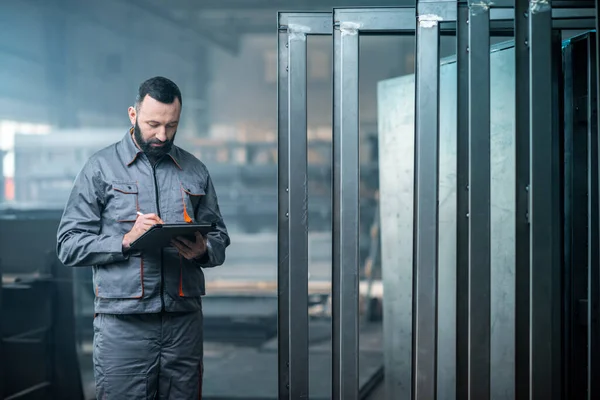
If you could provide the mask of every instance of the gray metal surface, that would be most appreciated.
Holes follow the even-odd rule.
[[[288,151],[288,215],[288,239],[291,244],[287,257],[289,280],[289,337],[289,393],[291,398],[307,398],[309,394],[308,369],[308,283],[308,190],[307,157],[307,48],[305,26],[293,24],[290,20],[288,26]]]
[[[378,114],[379,136],[381,240],[382,268],[384,292],[384,314],[383,318],[384,340],[384,359],[386,375],[385,382],[387,399],[394,395],[403,399],[411,398],[412,338],[412,323],[413,235],[414,223],[413,219],[414,189],[414,75],[379,82],[378,91]],[[442,139],[446,134],[445,130],[439,133]],[[442,113],[441,126],[445,126]]]
[[[412,295],[413,179],[414,75],[409,75],[380,82],[378,91],[381,171],[380,178],[382,238],[382,261],[384,289],[384,337],[387,393],[403,398],[410,395],[410,386],[406,385],[411,375],[411,301]],[[514,372],[514,245],[514,155],[515,147],[514,118],[514,85],[509,83],[513,79],[514,51],[510,43],[495,47],[491,54],[491,212],[491,342],[491,398],[512,400]],[[438,280],[449,284],[439,286],[439,325],[438,329],[439,357],[438,396],[445,399],[463,398],[455,395],[455,348],[452,343],[460,339],[456,333],[456,272],[457,189],[456,184],[457,141],[456,64],[453,58],[442,62],[440,86],[440,148],[439,271]]]
[[[438,198],[439,138],[439,41],[439,21],[441,17],[433,13],[422,3],[418,3],[416,42],[415,103],[414,176],[415,181],[414,216],[413,303],[413,367],[412,380],[413,398],[433,399],[437,398],[437,376],[438,348],[437,344],[438,318]]]
[[[309,394],[308,319],[308,190],[307,151],[307,34],[331,34],[331,13],[296,14],[280,13],[279,18],[279,113],[279,195],[279,208],[278,237],[281,242],[278,246],[278,266],[279,330],[280,352],[279,361],[279,398],[307,398]]]
[[[457,130],[456,147],[456,180],[457,184],[456,201],[456,272],[455,276],[456,286],[456,308],[455,375],[456,383],[454,393],[456,395],[448,398],[467,399],[468,395],[469,371],[468,367],[469,349],[469,239],[468,231],[469,225],[468,215],[469,211],[469,128],[469,111],[468,107],[469,93],[468,81],[469,77],[468,49],[469,45],[469,8],[465,1],[458,4],[457,17],[457,72],[456,85],[457,95],[456,124]]]
[[[332,400],[355,400],[358,395],[358,353],[359,345],[358,328],[359,324],[358,311],[358,288],[359,270],[358,266],[359,234],[359,117],[358,113],[359,69],[359,24],[353,20],[349,19],[338,10],[334,10],[334,18],[336,24],[333,34],[334,39],[333,102],[333,171],[332,194],[333,199],[332,298],[333,337],[332,342]]]
[[[598,315],[600,308],[600,262],[599,258],[600,246],[596,245],[600,242],[599,221],[599,194],[598,133],[598,128],[595,116],[597,112],[597,94],[596,71],[597,65],[596,44],[597,34],[593,32],[588,35],[587,48],[587,97],[586,106],[588,158],[588,216],[589,220],[588,227],[588,308],[587,319],[589,344],[587,361],[588,369],[588,395],[592,398],[600,397],[600,319]]]
[[[529,211],[530,225],[531,288],[530,299],[531,303],[530,328],[531,358],[530,362],[531,384],[530,393],[533,398],[555,399],[560,397],[560,374],[556,373],[560,352],[556,355],[554,343],[559,339],[556,335],[556,327],[560,322],[559,315],[553,306],[556,297],[561,296],[554,289],[554,281],[557,277],[560,254],[560,244],[556,241],[560,215],[556,198],[556,186],[559,180],[554,163],[558,164],[556,136],[558,127],[554,125],[552,116],[559,111],[554,109],[553,95],[552,52],[553,40],[550,4],[530,1],[529,23],[530,91],[530,207]]]
[[[288,129],[288,76],[286,72],[288,68],[287,49],[288,34],[286,29],[278,31],[278,198],[277,269],[276,274],[278,293],[278,335],[283,339],[278,341],[278,397],[284,399],[289,397],[289,341],[284,338],[289,338],[289,321],[290,317],[289,310],[289,249],[290,243],[289,236],[289,220],[286,215],[289,205],[288,189],[289,185],[287,172],[289,168],[288,157],[289,134]]]
[[[469,69],[469,198],[469,355],[469,399],[490,399],[490,314],[491,286],[490,191],[490,100],[490,27],[489,6],[483,2],[469,0],[469,51],[468,55]]]
[[[529,398],[529,368],[530,358],[529,345],[530,341],[529,332],[529,321],[530,313],[529,300],[530,274],[530,249],[528,213],[529,209],[529,151],[530,147],[529,136],[529,68],[528,27],[528,16],[529,4],[527,0],[516,0],[515,5],[516,14],[520,17],[514,20],[515,44],[515,104],[514,108],[515,118],[515,265],[515,382],[514,396],[520,399]]]

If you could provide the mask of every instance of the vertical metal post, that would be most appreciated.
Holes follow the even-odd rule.
[[[415,163],[414,216],[413,303],[413,399],[437,399],[437,340],[438,254],[438,213],[439,139],[439,23],[440,19],[437,15],[428,13],[419,2],[416,42],[417,46],[415,78],[416,97],[415,106]]]
[[[293,333],[289,336],[290,394],[292,399],[308,398],[309,393],[308,370],[308,187],[307,164],[307,72],[306,33],[302,28],[288,25],[288,156],[288,168],[289,242],[289,331]]]
[[[562,391],[562,354],[561,350],[562,340],[562,277],[564,250],[563,244],[564,236],[564,230],[562,212],[564,205],[563,195],[564,191],[564,180],[560,170],[564,162],[564,123],[563,119],[564,113],[564,104],[562,82],[562,32],[554,28],[551,32],[551,61],[550,59],[552,86],[551,98],[552,110],[552,130],[550,135],[552,140],[552,152],[553,156],[550,171],[553,177],[551,200],[553,216],[552,222],[553,226],[552,235],[553,245],[551,251],[554,262],[550,271],[552,299],[550,303],[552,319],[552,324],[550,328],[552,333],[552,364],[551,371],[552,375],[551,386],[556,398],[560,398]]]
[[[531,312],[530,353],[531,382],[530,393],[531,398],[553,399],[560,397],[560,392],[554,392],[554,386],[561,376],[555,376],[555,363],[559,355],[553,354],[555,337],[556,316],[553,310],[553,296],[560,296],[553,289],[557,263],[556,250],[560,244],[556,242],[555,231],[558,227],[560,214],[557,213],[556,203],[553,199],[558,178],[554,173],[553,163],[558,161],[554,155],[556,130],[553,125],[552,50],[552,23],[550,2],[542,2],[531,0],[529,11],[529,50],[530,68],[529,72],[530,90],[529,103],[530,121],[530,249],[530,308]]]
[[[331,34],[332,29],[331,13],[279,13],[278,104],[279,109],[278,166],[278,325],[279,399],[309,398],[308,268],[308,185],[307,162],[307,36]]]
[[[600,307],[600,271],[596,271],[594,276],[590,275],[590,285],[595,287],[595,294],[590,289],[590,296],[593,302],[595,320],[592,328],[592,324],[590,320],[590,338],[594,338],[590,341],[590,353],[593,358],[588,363],[590,372],[589,377],[594,380],[594,387],[590,388],[589,398],[600,396],[600,387],[598,387],[600,378],[600,322],[598,314]],[[591,111],[596,111],[595,129],[597,146],[600,146],[600,140],[598,140],[598,127],[600,127],[600,112],[598,112],[598,101],[597,97],[600,92],[600,71],[598,58],[600,55],[600,41],[597,34],[600,28],[600,4],[599,0],[595,0],[596,22],[596,32],[593,36],[594,42],[595,57],[591,58],[595,64],[593,64],[594,68],[590,68],[590,76],[595,74],[594,96],[590,89],[589,98],[596,101],[595,105],[592,105]],[[596,180],[597,187],[595,193],[597,197],[595,201],[600,202],[598,178],[600,180],[600,173],[596,170],[597,175]],[[590,242],[590,248],[598,248],[600,245],[600,237],[596,236],[595,242]],[[596,148],[596,169],[600,168],[597,158],[600,153],[600,149]],[[595,217],[597,224],[600,217],[598,213]],[[590,116],[590,124],[593,117],[593,112]],[[600,268],[600,264],[596,263],[596,268]],[[592,308],[592,302],[590,302],[590,311]]]
[[[481,2],[469,0],[469,29],[469,399],[490,399],[490,368],[491,308],[490,304],[491,294],[491,253],[490,230],[491,222],[490,199],[491,186],[490,181],[491,168],[490,159],[490,69],[489,6]]]
[[[333,273],[332,277],[333,355],[333,371],[332,400],[356,400],[358,396],[358,323],[358,289],[359,177],[359,118],[358,114],[359,50],[359,32],[355,24],[339,23],[334,13],[334,57],[333,150]]]
[[[465,0],[458,3],[457,24],[457,247],[456,251],[457,257],[456,320],[456,399],[468,399],[469,370],[468,368],[469,352],[469,223],[468,215],[469,211],[469,116],[469,65],[468,60],[469,32],[468,27],[469,9]]]
[[[290,319],[289,308],[290,291],[289,286],[289,248],[290,244],[288,211],[289,205],[288,189],[289,187],[287,171],[289,170],[288,159],[289,134],[288,129],[288,36],[287,27],[281,24],[281,16],[280,16],[278,36],[278,251],[278,268],[277,272],[278,288],[278,399],[289,399],[289,344],[288,339],[290,335],[289,326]]]
[[[514,21],[515,39],[515,143],[516,194],[515,249],[515,385],[515,396],[517,400],[529,399],[530,345],[530,325],[529,321],[530,313],[530,286],[529,255],[530,250],[529,235],[529,147],[529,66],[528,25],[529,5],[528,0],[515,0],[515,17]]]
[[[597,37],[596,33],[588,33],[587,48],[588,48],[587,67],[587,116],[588,170],[588,290],[588,367],[588,399],[594,399],[600,397],[600,319],[598,315],[600,308],[599,302],[600,288],[600,279],[599,246],[600,240],[599,229],[600,215],[598,211],[599,205],[598,143],[597,106],[597,60],[596,45]]]

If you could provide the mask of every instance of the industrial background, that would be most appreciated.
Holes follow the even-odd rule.
[[[134,103],[139,83],[158,74],[176,81],[183,93],[183,112],[175,143],[196,155],[209,167],[232,242],[224,266],[206,272],[204,399],[277,399],[284,387],[277,326],[283,311],[278,305],[278,205],[278,137],[278,84],[281,78],[278,35],[288,31],[280,23],[280,12],[330,12],[337,7],[415,7],[416,2],[384,0],[21,0],[0,2],[0,399],[93,399],[92,341],[93,297],[90,268],[67,269],[55,258],[56,229],[75,176],[92,153],[120,139],[130,127],[126,108]],[[412,305],[412,182],[414,146],[416,35],[360,35],[358,87],[359,188],[358,227],[358,395],[362,399],[405,398],[411,387],[410,332]],[[595,398],[600,375],[598,348],[589,344],[597,326],[598,260],[590,250],[598,238],[597,209],[597,165],[596,45],[594,1],[554,1],[559,36],[554,36],[553,80],[561,98],[554,117],[560,119],[559,183],[561,247],[556,309],[560,319],[558,349],[562,364],[556,371],[561,399]],[[498,13],[490,37],[490,229],[491,247],[489,329],[489,398],[520,399],[517,381],[530,372],[519,367],[523,332],[519,310],[520,261],[529,258],[516,243],[520,237],[517,156],[520,143],[515,135],[524,119],[514,108],[520,93],[517,55],[526,41],[515,37],[511,22]],[[335,383],[331,372],[336,361],[332,291],[334,219],[332,179],[333,146],[334,50],[332,35],[307,35],[308,308],[308,370],[310,399],[328,399],[343,379]],[[461,313],[467,293],[457,290],[464,275],[466,241],[459,216],[467,200],[456,187],[468,157],[457,157],[463,136],[457,130],[464,107],[457,102],[457,74],[457,35],[449,29],[440,36],[440,135],[439,276],[437,375],[429,381],[441,399],[462,399],[466,370],[456,357],[470,346]],[[406,205],[405,231],[384,229],[398,222],[395,210]],[[296,371],[296,382],[305,382]]]

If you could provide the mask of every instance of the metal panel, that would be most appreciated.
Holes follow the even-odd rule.
[[[515,382],[514,387],[516,399],[529,399],[529,367],[530,353],[529,320],[530,314],[529,310],[530,290],[529,250],[530,246],[529,239],[528,205],[529,193],[529,60],[528,33],[528,17],[529,5],[528,0],[515,0],[516,14],[520,17],[514,20],[515,42],[515,145],[516,150],[515,157],[515,210],[515,341]]]
[[[414,114],[415,96],[414,75],[409,75],[380,82],[378,86],[379,174],[381,225],[381,241],[383,285],[383,309],[385,388],[387,399],[411,399],[412,341],[413,240],[414,164]],[[442,127],[449,127],[452,121],[447,121]],[[447,141],[452,142],[451,136]]]
[[[561,354],[553,354],[556,340],[556,327],[560,322],[553,306],[554,300],[553,296],[560,296],[554,290],[558,260],[556,252],[561,244],[556,242],[556,231],[559,226],[560,214],[555,199],[558,177],[552,164],[558,162],[555,145],[557,130],[552,117],[557,110],[553,109],[552,37],[551,33],[552,27],[550,3],[531,0],[529,16],[530,98],[530,218],[530,255],[531,283],[530,304],[531,382],[530,395],[534,398],[554,399],[560,397],[560,391],[556,391],[556,385],[560,385],[560,374],[556,376],[556,364]]]
[[[279,398],[308,398],[309,393],[308,334],[308,227],[307,136],[307,92],[306,77],[307,65],[306,44],[307,34],[331,34],[331,13],[280,13],[279,18],[279,61],[278,100],[279,104],[278,181],[279,200],[278,213],[278,324]]]
[[[598,315],[600,308],[599,300],[600,290],[599,253],[600,249],[598,245],[600,241],[599,232],[599,210],[598,139],[598,134],[596,114],[597,110],[597,76],[596,43],[597,37],[595,33],[589,33],[587,40],[587,111],[588,179],[588,282],[588,359],[588,398],[592,399],[600,397],[600,319]]]
[[[358,290],[359,202],[359,134],[358,127],[359,37],[358,24],[351,20],[347,20],[341,17],[338,10],[334,10],[335,27],[334,31],[333,128],[333,209],[332,289],[333,345],[332,394],[333,399],[347,400],[358,399],[358,343],[359,339],[358,326]]]
[[[414,169],[415,179],[414,222],[413,296],[413,398],[433,399],[437,398],[437,332],[438,322],[437,313],[438,281],[438,211],[439,127],[439,16],[422,9],[419,3],[415,78],[416,82],[415,121],[415,158]]]
[[[490,107],[491,111],[490,136],[490,168],[491,184],[490,213],[491,227],[490,238],[491,244],[490,249],[491,259],[490,264],[491,294],[490,316],[492,322],[490,328],[490,397],[499,400],[511,400],[515,399],[514,388],[515,346],[514,332],[515,324],[515,166],[515,123],[514,46],[508,47],[510,41],[499,48],[495,46],[490,54]]]
[[[456,288],[457,297],[456,308],[456,399],[468,399],[469,366],[468,362],[469,356],[469,224],[468,214],[469,210],[469,138],[468,134],[469,130],[469,68],[468,57],[469,35],[468,25],[469,9],[465,3],[460,3],[458,7],[457,22],[457,233],[457,258],[456,267],[457,271]]]
[[[469,176],[469,399],[486,399],[490,397],[490,294],[491,287],[490,220],[490,67],[489,7],[481,2],[469,1]]]

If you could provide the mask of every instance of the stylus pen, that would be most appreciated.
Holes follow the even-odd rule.
[[[137,211],[137,215],[141,216],[145,215],[139,211]]]

